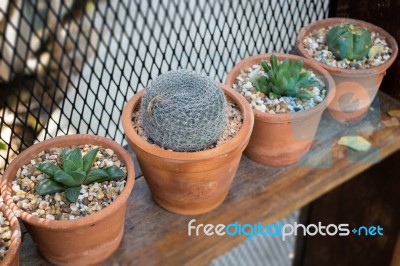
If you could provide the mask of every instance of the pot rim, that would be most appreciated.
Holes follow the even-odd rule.
[[[219,86],[223,90],[225,95],[231,98],[235,102],[242,112],[243,118],[243,124],[239,131],[233,139],[217,147],[210,149],[194,152],[183,152],[169,151],[149,143],[137,134],[132,125],[132,115],[138,104],[140,104],[144,90],[139,91],[128,101],[123,110],[122,117],[122,123],[126,136],[140,149],[156,157],[182,161],[198,161],[206,159],[219,157],[229,153],[245,142],[244,140],[249,139],[251,134],[254,122],[254,118],[250,107],[243,97],[227,86],[220,83]]]
[[[366,76],[384,72],[391,66],[396,59],[398,54],[398,46],[393,36],[386,31],[380,27],[366,21],[348,18],[338,17],[334,17],[315,21],[303,27],[300,31],[297,36],[295,45],[300,55],[306,58],[315,62],[322,67],[326,69],[330,72],[337,74]],[[316,29],[322,28],[321,24],[326,24],[326,26],[334,25],[343,23],[344,22],[352,22],[357,25],[364,27],[375,32],[377,32],[384,36],[387,43],[389,47],[393,51],[389,59],[384,63],[378,66],[374,66],[370,68],[366,69],[342,69],[325,64],[314,59],[305,49],[303,45],[303,41],[306,36],[315,28]]]
[[[19,256],[19,250],[21,243],[21,232],[18,220],[15,216],[12,210],[7,207],[5,203],[0,203],[0,210],[3,214],[5,218],[9,221],[12,235],[11,238],[11,243],[6,255],[2,261],[0,261],[0,264],[9,265],[10,265],[16,256]]]
[[[75,134],[71,135],[60,136],[37,143],[25,150],[15,158],[5,170],[1,184],[1,191],[5,204],[12,210],[21,212],[20,218],[25,222],[34,226],[51,229],[74,229],[93,224],[113,214],[114,210],[118,208],[125,203],[130,195],[134,185],[135,179],[135,175],[134,164],[128,151],[111,139],[99,136],[86,134]],[[49,148],[56,147],[64,147],[85,144],[99,145],[103,147],[112,149],[118,156],[120,160],[124,162],[127,170],[127,181],[123,190],[113,203],[101,210],[88,216],[72,220],[49,220],[35,216],[17,207],[12,199],[11,192],[11,183],[15,178],[15,174],[18,168],[34,157],[40,152]],[[15,173],[10,172],[15,166]]]
[[[279,61],[281,61],[287,58],[292,60],[303,59],[304,61],[304,68],[309,69],[313,71],[315,75],[319,75],[324,77],[327,91],[325,99],[322,102],[310,109],[294,113],[288,113],[272,114],[260,111],[252,108],[254,115],[257,120],[261,120],[266,121],[269,123],[288,123],[300,120],[303,120],[317,113],[323,112],[332,101],[334,97],[335,91],[335,83],[332,77],[329,72],[321,67],[313,61],[303,57],[295,55],[283,53],[267,53],[263,54],[260,54],[247,57],[238,62],[229,72],[225,82],[228,86],[232,86],[237,76],[235,73],[239,73],[243,68],[242,64],[252,64],[251,61],[260,61],[264,59],[269,59],[273,54],[277,57]],[[246,100],[246,102],[250,107],[250,105]],[[241,94],[240,96],[244,98]]]

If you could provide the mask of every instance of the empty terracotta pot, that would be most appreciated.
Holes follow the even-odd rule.
[[[310,148],[322,114],[328,104],[328,99],[331,99],[333,95],[334,83],[332,78],[329,73],[310,60],[304,59],[304,68],[311,70],[326,84],[327,96],[324,101],[311,109],[294,113],[272,114],[259,111],[253,109],[255,119],[253,132],[245,152],[248,157],[257,162],[273,166],[282,166],[291,164],[297,162]],[[239,62],[228,74],[225,83],[231,87],[242,70],[250,67],[256,64],[260,64],[261,60],[268,60],[272,54],[262,54],[249,57]],[[298,56],[286,54],[274,53],[280,62],[286,58],[293,60],[302,58]]]
[[[4,217],[9,221],[11,229],[12,236],[11,237],[11,243],[8,250],[6,255],[2,261],[0,261],[0,264],[3,265],[18,266],[19,264],[19,251],[21,243],[21,232],[20,228],[19,223],[13,212],[4,204],[0,202],[0,212],[2,212]]]
[[[131,98],[123,109],[122,124],[129,144],[136,154],[145,179],[155,201],[164,208],[175,213],[189,215],[204,213],[218,207],[224,200],[228,193],[237,170],[242,153],[249,140],[254,121],[251,108],[243,98],[229,87],[221,85],[228,100],[235,102],[243,113],[243,123],[242,127],[234,138],[228,142],[212,149],[196,152],[177,152],[165,150],[149,143],[137,134],[132,125],[132,113],[139,108],[144,90],[140,91]]]
[[[376,95],[387,69],[392,65],[396,58],[398,53],[398,47],[396,41],[391,35],[381,28],[364,21],[345,18],[328,18],[330,19],[318,20],[302,28],[298,35],[296,42],[296,47],[300,55],[308,59],[312,60],[320,66],[327,70],[332,76],[336,84],[336,93],[334,98],[328,108],[331,115],[335,120],[344,123],[351,123],[359,120],[366,115],[369,108]],[[386,39],[387,44],[393,51],[391,57],[384,63],[378,66],[367,69],[357,69],[353,70],[336,68],[325,64],[314,59],[305,49],[303,43],[304,39],[313,31],[321,28],[325,28],[342,23],[344,22],[350,22],[363,27],[373,32],[377,32]]]
[[[127,200],[133,188],[135,177],[134,166],[130,154],[122,147],[113,141],[103,137],[91,135],[68,135],[46,140],[34,145],[22,152],[18,157],[13,160],[4,173],[1,190],[4,200],[8,207],[21,213],[20,217],[24,223],[37,247],[39,252],[51,263],[57,265],[94,265],[103,261],[116,251],[122,239],[124,224]],[[99,145],[113,150],[120,160],[125,164],[127,171],[127,181],[124,189],[115,201],[109,206],[91,215],[73,220],[66,221],[56,220],[48,220],[34,216],[18,208],[12,199],[12,182],[15,178],[18,170],[21,166],[27,163],[40,152],[53,147],[66,147],[83,145],[88,144]]]

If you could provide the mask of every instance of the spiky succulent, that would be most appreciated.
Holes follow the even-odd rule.
[[[283,96],[294,96],[300,98],[312,98],[314,95],[312,91],[306,90],[304,88],[318,85],[320,81],[313,77],[312,76],[312,72],[303,69],[304,60],[300,59],[293,61],[287,58],[283,62],[278,62],[277,57],[273,54],[270,58],[270,65],[264,60],[261,61],[261,65],[266,74],[267,75],[253,76],[250,80],[254,87],[259,91],[267,95],[271,100]]]
[[[352,23],[344,23],[344,24],[333,26],[329,31],[326,38],[326,42],[328,46],[328,48],[334,55],[340,59],[357,60],[362,59],[367,56],[369,51],[373,45],[371,37],[371,33],[366,29],[362,27],[355,25]]]
[[[49,176],[51,178],[46,178],[39,181],[36,186],[36,193],[43,195],[52,194],[58,192],[64,192],[67,199],[71,202],[76,202],[81,190],[81,186],[96,182],[101,182],[105,181],[118,180],[125,177],[125,173],[118,167],[114,166],[110,166],[102,169],[98,168],[92,168],[94,162],[98,153],[99,149],[97,148],[91,150],[83,157],[80,148],[76,148],[72,149],[64,148],[61,154],[62,169],[55,163],[43,163],[38,165],[37,169]]]

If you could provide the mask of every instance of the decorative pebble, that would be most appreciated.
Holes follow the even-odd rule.
[[[340,60],[335,58],[331,51],[329,51],[326,42],[326,36],[329,31],[331,27],[326,28],[321,28],[317,30],[310,32],[308,36],[303,40],[303,44],[305,49],[314,59],[330,66],[339,68],[344,69],[367,69],[373,67],[378,66],[386,62],[391,56],[392,50],[388,45],[384,37],[376,32],[371,32],[371,36],[372,40],[375,45],[371,48],[368,56],[361,60],[356,60],[350,61],[346,59]]]
[[[262,69],[261,65],[253,65],[251,68],[241,72],[235,81],[233,88],[238,92],[245,97],[248,102],[252,105],[253,109],[263,112],[274,114],[293,112],[297,112],[310,109],[314,107],[325,99],[326,93],[325,85],[321,81],[320,86],[316,86],[311,88],[302,88],[311,90],[314,93],[315,97],[307,100],[302,100],[289,96],[280,97],[279,99],[270,99],[263,93],[257,91],[251,83],[249,79],[253,76],[265,75],[265,73]],[[252,76],[249,76],[251,72]]]
[[[8,250],[11,243],[11,239],[12,235],[10,224],[8,220],[4,216],[2,212],[0,212],[0,264],[6,255]]]
[[[82,186],[78,199],[76,203],[72,203],[67,200],[63,192],[42,196],[35,193],[36,182],[49,177],[41,172],[35,176],[33,172],[38,171],[35,166],[39,163],[46,162],[56,163],[62,152],[62,148],[52,148],[41,153],[31,160],[28,165],[23,165],[17,172],[16,179],[12,182],[13,200],[20,209],[33,215],[50,220],[71,220],[86,216],[99,211],[108,206],[115,200],[122,191],[126,183],[125,179],[117,181],[108,181],[104,182],[105,188],[100,187],[98,183],[94,183]],[[125,166],[118,158],[113,150],[100,147],[99,152],[94,165],[115,165],[116,161],[124,172],[126,172]],[[90,150],[97,147],[93,145],[81,145],[82,154],[86,154]],[[88,197],[88,191],[92,193],[93,197]]]

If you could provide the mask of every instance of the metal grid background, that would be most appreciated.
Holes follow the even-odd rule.
[[[0,125],[2,148],[0,152],[0,173],[12,158],[22,150],[37,141],[60,135],[78,133],[96,134],[109,137],[121,144],[125,144],[120,118],[124,103],[140,88],[146,86],[152,78],[170,69],[187,68],[206,73],[220,82],[235,63],[249,55],[267,52],[288,52],[293,48],[296,35],[301,27],[315,20],[328,17],[329,1],[319,0],[272,0],[268,1],[254,0],[231,1],[219,0],[182,1],[178,0],[156,0],[152,1],[130,0],[85,2],[77,0],[51,1],[38,0],[5,0],[0,5]]]

